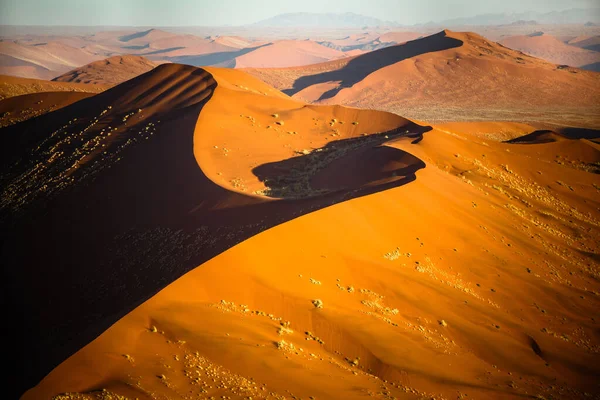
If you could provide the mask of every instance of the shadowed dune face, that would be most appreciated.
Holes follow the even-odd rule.
[[[161,397],[277,397],[353,399],[446,398],[520,399],[525,398],[581,398],[598,393],[598,272],[599,228],[598,175],[586,169],[580,160],[600,162],[600,147],[588,138],[524,145],[501,141],[530,134],[534,127],[513,123],[439,124],[424,134],[393,137],[380,145],[374,143],[340,157],[323,169],[324,179],[341,179],[323,186],[327,189],[355,185],[394,170],[419,166],[412,156],[427,164],[411,183],[335,204],[263,231],[193,269],[132,311],[46,376],[24,399],[37,399],[67,392],[97,394],[100,389],[132,398]],[[210,72],[219,84],[199,115],[194,138],[194,156],[204,175],[233,197],[208,207],[228,222],[232,216],[250,221],[267,209],[285,214],[286,203],[309,209],[315,198],[277,200],[260,195],[261,204],[232,205],[247,196],[241,187],[229,186],[226,170],[255,164],[229,143],[226,157],[222,145],[235,126],[250,146],[270,135],[273,152],[290,138],[306,135],[309,127],[330,126],[306,117],[312,109],[284,101],[277,103],[278,117],[297,131],[296,135],[266,129],[265,123],[271,121],[272,106],[244,100],[259,98],[249,90],[234,90],[231,81],[261,93],[266,88],[235,80],[232,72],[215,70]],[[285,149],[276,157],[258,153],[261,161],[250,171],[278,175],[306,156],[288,157]],[[244,114],[228,116],[235,124],[218,126],[228,105],[235,102]],[[128,260],[144,242],[124,236],[120,249],[132,248]],[[206,130],[219,133],[208,142],[220,148],[202,144]],[[185,215],[194,221],[207,204]],[[332,112],[353,114],[357,110],[329,108]],[[249,184],[258,177],[252,172],[241,181]],[[365,170],[350,164],[349,159],[365,163]],[[318,175],[310,181],[313,189],[320,187]],[[306,127],[294,126],[298,119],[310,121]],[[77,399],[80,394],[68,394],[64,397]],[[170,259],[163,259],[162,272]]]
[[[402,150],[381,145],[408,132],[403,130],[402,134],[390,132],[332,142],[324,147],[303,155],[282,161],[265,164],[255,168],[253,172],[267,188],[262,192],[267,196],[279,198],[302,198],[334,192],[351,190],[389,188],[414,180],[416,171],[425,167],[423,161]]]
[[[0,101],[0,128],[22,122],[28,119],[54,111],[86,98],[95,95],[91,93],[66,91],[64,92],[54,92],[34,93],[11,97]]]
[[[274,201],[265,195],[252,195],[230,180],[222,182],[220,172],[245,171],[249,184],[261,185],[251,169],[270,162],[284,162],[295,155],[293,146],[312,143],[316,148],[325,147],[331,128],[326,122],[341,114],[353,116],[367,134],[402,128],[416,134],[426,130],[396,115],[332,107],[306,107],[238,71],[202,70],[178,65],[165,65],[90,98],[0,131],[0,181],[3,189],[0,204],[0,220],[2,224],[3,294],[9,309],[7,317],[15,327],[10,339],[21,351],[19,375],[13,377],[20,391],[31,386],[51,369],[136,306],[191,269],[257,233],[298,216],[344,200],[408,182],[398,178],[369,182],[389,170],[415,166],[404,174],[412,179],[422,164],[399,149],[389,149],[382,166],[322,195],[290,201]],[[227,108],[252,109],[256,119],[273,119],[272,112],[290,115],[287,123],[300,132],[297,136],[264,128],[260,130],[279,137],[279,143],[262,155],[246,158],[207,153],[224,147],[223,139],[229,138],[243,149],[257,144],[246,118],[237,117],[236,130],[220,128]],[[380,138],[377,142],[357,141],[353,151],[381,153],[377,146],[386,142]],[[317,133],[305,129],[315,121],[301,117],[307,111],[323,119]],[[335,135],[346,141],[359,136],[359,132],[339,130]],[[326,175],[316,175],[315,184],[328,186]],[[340,166],[332,164],[332,179],[341,175]],[[95,282],[91,291],[88,282]]]

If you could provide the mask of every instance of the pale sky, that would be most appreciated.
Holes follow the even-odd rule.
[[[351,12],[409,25],[488,13],[535,11],[544,12],[574,8],[594,8],[600,5],[598,0],[432,0],[226,0],[25,0],[0,0],[0,24],[21,25],[66,25],[85,26],[100,25],[131,26],[207,26],[240,25],[256,22],[282,13],[299,12],[332,12],[336,13]]]

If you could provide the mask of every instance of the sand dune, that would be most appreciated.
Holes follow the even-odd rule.
[[[580,47],[564,43],[550,35],[545,34],[534,36],[528,35],[511,37],[503,39],[500,43],[508,47],[545,60],[556,64],[567,65],[575,67],[584,67],[587,65],[600,62],[600,52],[583,49],[584,45]]]
[[[600,123],[596,105],[600,100],[600,81],[596,73],[573,69],[560,69],[555,65],[504,47],[475,34],[444,31],[435,35],[350,58],[299,68],[273,69],[249,69],[248,72],[296,98],[322,104],[340,104],[386,110],[420,120],[437,121],[460,120],[507,120],[551,123],[578,126],[598,127]]]
[[[242,240],[279,223],[339,201],[410,182],[424,163],[400,150],[381,149],[378,145],[407,131],[417,138],[425,129],[393,114],[333,106],[308,106],[286,96],[255,79],[235,70],[219,70],[219,87],[210,73],[188,66],[166,64],[97,95],[51,113],[0,131],[0,153],[3,189],[0,216],[3,226],[11,226],[11,237],[3,237],[3,260],[18,260],[19,267],[7,265],[4,296],[15,302],[18,289],[19,313],[6,317],[17,325],[31,328],[11,338],[23,349],[23,362],[36,356],[36,366],[17,368],[30,374],[18,377],[29,386],[68,356],[94,338],[125,313],[186,272]],[[325,174],[342,174],[344,165],[327,166],[342,157],[376,157],[369,152],[380,153],[379,162],[354,179],[329,181]],[[85,282],[96,282],[98,290],[90,291]],[[49,299],[47,309],[39,309],[41,299]],[[72,327],[86,327],[74,336]],[[33,273],[38,278],[30,284],[25,284]],[[121,247],[125,242],[134,246],[127,249]],[[24,222],[35,217],[35,225]],[[55,223],[59,220],[68,221],[67,225]]]
[[[600,36],[596,36],[582,35],[584,36],[579,36],[575,38],[568,41],[568,44],[574,46],[590,50],[596,51],[600,51]]]
[[[0,53],[2,65],[0,72],[3,74],[9,74],[15,76],[48,79],[65,72],[71,69],[91,62],[99,59],[100,57],[82,49],[75,48],[59,43],[52,42],[26,46],[11,41],[3,40],[0,43]]]
[[[256,46],[257,44],[253,42],[248,39],[238,36],[219,36],[214,38],[214,42],[230,47],[239,48],[244,48]]]
[[[17,130],[1,131],[0,139],[18,141],[11,148],[38,148],[30,162],[11,172],[43,177],[53,183],[15,180],[3,197],[3,211],[14,208],[30,216],[40,199],[53,198],[52,207],[38,212],[35,227],[21,224],[2,250],[33,270],[9,269],[20,291],[17,299],[38,310],[44,331],[57,333],[37,337],[36,320],[28,320],[23,359],[41,350],[46,369],[70,353],[65,350],[48,361],[48,349],[75,349],[104,329],[109,329],[58,366],[22,399],[49,398],[63,392],[62,399],[119,395],[131,398],[194,398],[198,397],[359,399],[364,398],[579,398],[599,395],[598,335],[600,227],[598,193],[599,132],[589,130],[536,132],[533,126],[515,123],[452,123],[423,128],[393,114],[333,106],[310,106],[289,98],[239,71],[164,65],[111,90],[43,117],[50,131],[62,118],[86,112],[84,120],[51,136],[33,133],[27,121]],[[80,148],[68,139],[93,121],[92,127],[79,134],[96,145],[72,165],[71,155]],[[53,277],[54,264],[70,279],[66,294],[62,277]],[[69,237],[54,222],[71,217]],[[42,172],[33,167],[48,156],[54,161]],[[30,288],[30,274],[35,273],[46,285]],[[115,318],[152,296],[113,325]],[[119,116],[134,112],[123,126]],[[153,294],[197,264],[195,269]],[[47,148],[70,152],[54,156]],[[92,115],[106,109],[96,123]],[[116,130],[106,137],[106,124]],[[62,169],[76,164],[77,171]]]
[[[80,68],[75,69],[63,75],[54,78],[52,81],[81,83],[110,86],[118,84],[142,74],[156,67],[157,64],[143,57],[128,55],[126,56],[116,56],[91,63]]]
[[[47,92],[63,92],[61,91],[74,92],[98,93],[108,88],[108,86],[100,85],[89,85],[76,83],[60,82],[54,82],[42,80],[31,79],[0,75],[0,100],[11,97],[34,93]]]
[[[344,52],[323,46],[313,41],[286,40],[282,40],[262,46],[251,52],[235,58],[235,68],[242,68],[284,67],[309,65],[344,57]]]

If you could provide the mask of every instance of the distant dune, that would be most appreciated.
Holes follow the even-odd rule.
[[[589,64],[600,62],[600,52],[588,50],[584,47],[593,41],[581,40],[580,46],[566,44],[551,35],[543,34],[539,35],[528,35],[508,37],[500,41],[501,44],[508,47],[545,60],[556,64],[573,66],[574,67],[584,67]]]
[[[260,47],[249,53],[248,53],[235,58],[235,68],[245,68],[250,67],[254,68],[277,67],[300,66],[319,63],[345,57],[347,56],[344,52],[323,46],[312,41],[286,40],[282,40]]]
[[[536,121],[543,119],[578,124],[583,121],[570,119],[569,113],[582,113],[589,118],[585,123],[597,126],[600,122],[595,104],[600,101],[600,83],[595,73],[572,69],[559,69],[556,65],[501,46],[476,34],[444,31],[435,35],[350,58],[299,68],[248,70],[253,75],[297,98],[322,104],[338,104],[387,110],[421,120],[500,119]]]
[[[575,38],[568,41],[568,44],[574,46],[589,50],[594,50],[592,51],[600,52],[600,35],[596,36],[582,35],[584,36],[579,36]]]
[[[53,79],[53,81],[62,82],[69,82],[99,85],[116,85],[146,72],[156,67],[158,64],[139,56],[125,55],[127,56],[117,56],[94,62],[66,73]]]
[[[2,40],[0,43],[0,74],[5,74],[15,76],[42,79],[50,79],[75,67],[97,60],[101,57],[85,50],[54,42],[43,43],[31,45],[23,45],[12,41]]]

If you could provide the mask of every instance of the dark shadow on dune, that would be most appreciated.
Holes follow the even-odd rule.
[[[538,130],[528,134],[512,139],[505,141],[505,143],[518,144],[538,144],[555,142],[559,140],[580,139],[586,139],[595,141],[595,140],[600,138],[600,130],[572,127],[566,127],[553,130]]]
[[[600,138],[600,130],[595,129],[572,127],[562,128],[557,130],[563,135],[573,139],[587,139],[591,140]]]
[[[568,139],[568,137],[551,130],[538,130],[531,133],[512,139],[505,141],[505,143],[516,144],[534,144],[551,143],[561,139]]]
[[[129,50],[141,50],[149,48],[149,44],[144,44],[146,45],[139,45],[123,46],[122,48]]]
[[[147,73],[99,94],[56,111],[0,130],[0,188],[17,182],[27,191],[34,184],[36,196],[15,211],[5,199],[11,198],[21,204],[20,185],[11,193],[1,191],[0,216],[1,303],[4,309],[5,339],[9,345],[11,369],[4,377],[12,383],[7,398],[16,398],[37,383],[55,367],[136,307],[182,275],[233,246],[263,231],[302,215],[352,198],[408,183],[415,178],[415,172],[424,166],[421,160],[403,151],[381,145],[385,139],[351,139],[330,145],[334,153],[336,146],[352,148],[317,171],[309,183],[323,192],[318,196],[277,201],[236,193],[217,185],[201,172],[193,150],[195,128],[199,113],[213,94],[216,84],[211,75],[202,70],[180,65],[164,64]],[[135,136],[145,132],[142,126],[131,125],[116,136],[107,157],[135,137],[141,139],[119,151],[117,158],[99,159],[110,166],[89,161],[73,175],[75,183],[50,193],[35,180],[60,175],[63,167],[73,164],[70,160],[41,163],[37,155],[61,145],[61,152],[79,152],[83,143],[100,135],[100,127],[86,130],[77,140],[70,139],[74,131],[81,131],[108,105],[113,105],[115,111],[104,116],[106,125],[122,126],[123,115],[139,108],[149,110],[160,103],[161,111],[146,117],[158,127],[153,135]],[[298,159],[257,167],[257,173],[266,178],[281,168],[293,168]],[[34,165],[56,165],[60,169],[19,181],[20,177]],[[429,129],[410,124],[399,128],[420,136]],[[76,116],[78,118],[63,135],[49,135]],[[347,168],[362,159],[369,160],[367,164],[357,164],[354,170]]]
[[[263,194],[271,197],[285,199],[301,199],[335,193],[344,193],[344,196],[362,195],[404,184],[414,180],[416,171],[425,167],[425,162],[402,150],[382,145],[387,142],[403,137],[417,136],[422,139],[423,133],[432,128],[413,125],[410,130],[406,127],[382,133],[334,141],[321,148],[284,160],[261,165],[253,169],[253,172],[267,188]]]
[[[132,34],[121,36],[118,39],[119,41],[124,42],[129,42],[129,41],[143,37],[149,34],[154,29],[150,29],[145,31],[136,32]]]
[[[174,47],[163,49],[153,51],[141,54],[139,55],[143,56],[146,56],[160,54],[178,50],[186,48],[182,46],[177,46],[179,47]]]
[[[596,62],[594,63],[589,64],[579,67],[582,69],[596,72],[600,72],[600,62]],[[594,51],[600,51],[600,49],[596,50]]]
[[[180,63],[195,66],[210,66],[223,63],[234,60],[235,58],[251,52],[262,47],[272,45],[270,43],[259,46],[241,49],[237,51],[219,52],[200,55],[191,55],[170,57],[169,60],[174,63]]]
[[[328,82],[340,82],[337,87],[326,92],[321,96],[319,100],[327,99],[333,97],[342,89],[351,87],[362,80],[371,73],[385,67],[422,54],[450,49],[460,47],[464,42],[447,36],[445,32],[440,33],[421,39],[408,42],[402,45],[387,47],[373,52],[358,56],[352,59],[343,67],[335,70],[307,76],[303,76],[297,79],[294,83],[293,88],[283,91],[290,96],[312,85]]]

